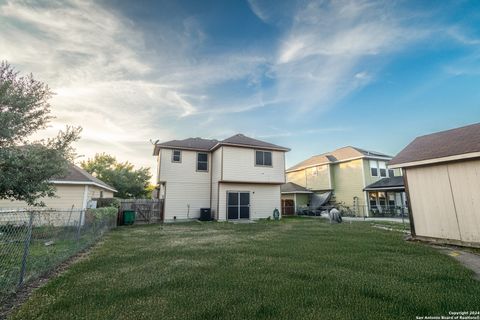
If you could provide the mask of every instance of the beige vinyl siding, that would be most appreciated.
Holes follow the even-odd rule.
[[[298,170],[300,171],[295,171],[286,173],[286,180],[287,182],[291,182],[301,186],[306,187],[307,182],[306,181],[306,174],[305,170]]]
[[[250,192],[250,219],[253,220],[271,217],[273,217],[273,212],[275,208],[281,211],[280,189],[280,185],[245,184],[220,183],[219,212],[219,216],[218,220],[222,221],[226,220],[227,191],[233,191]]]
[[[79,209],[83,208],[83,204],[85,185],[55,185],[56,191],[56,197],[50,198],[43,198],[42,200],[48,208],[65,209],[69,209],[73,206]],[[21,201],[0,200],[0,208],[5,209],[12,208],[25,208],[29,206],[25,202]]]
[[[348,206],[352,206],[354,197],[358,197],[359,205],[365,205],[364,185],[363,160],[360,159],[344,162],[332,165],[332,186],[334,190],[335,201],[344,203]]]
[[[306,175],[306,183],[305,187],[311,190],[328,190],[331,188],[330,177],[330,172],[329,174],[330,166],[328,165],[321,165],[323,166],[318,166],[305,169]]]
[[[223,146],[223,181],[261,182],[278,183],[280,184],[285,182],[285,173],[284,152],[272,151],[272,166],[255,166],[255,149],[227,146]]]
[[[480,200],[480,159],[466,162],[460,162],[411,168],[406,169],[407,180],[416,234],[420,236],[464,241],[469,242],[480,243]]]
[[[369,164],[370,159],[365,158],[364,160],[363,158],[363,165],[364,169],[366,186],[367,186],[381,179],[386,178],[384,177],[380,177],[380,173],[378,171],[378,176],[372,176],[371,173],[370,166],[370,162]],[[401,169],[397,168],[392,170],[394,170],[394,175],[397,176],[401,176],[402,174]],[[377,160],[380,161],[384,161],[388,163],[388,160]],[[388,165],[387,167],[387,178],[388,176]]]
[[[200,213],[200,208],[210,208],[210,186],[211,154],[208,154],[209,162],[209,172],[200,172],[196,171],[197,152],[182,150],[180,163],[175,163],[171,162],[173,150],[167,149],[160,149],[161,155],[160,181],[166,181],[165,220],[170,222],[175,216],[177,219],[198,218]]]
[[[286,173],[287,182],[292,182],[299,185],[312,190],[328,190],[332,188],[331,177],[331,168],[329,164],[325,164],[304,169],[296,171]]]
[[[103,198],[112,198],[113,196],[113,192],[101,188],[93,185],[89,185],[88,190],[88,199],[86,200],[89,200],[93,198],[100,198],[101,192],[102,190],[103,192]]]
[[[222,148],[224,147],[222,147],[213,152],[212,157],[212,188],[211,197],[212,195],[211,204],[212,216],[216,218],[217,218],[218,214],[217,210],[218,204],[218,181],[221,180],[221,158]]]

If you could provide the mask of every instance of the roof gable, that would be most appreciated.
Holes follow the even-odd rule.
[[[281,186],[281,193],[311,193],[313,192],[299,185],[292,182],[289,182],[282,185]]]
[[[363,158],[384,158],[391,159],[392,157],[388,155],[379,152],[373,151],[369,151],[359,148],[350,146],[346,146],[333,151],[311,157],[287,169],[287,172],[290,171],[300,170],[306,168],[314,166],[340,162],[345,161],[352,159]]]
[[[416,138],[394,157],[389,163],[389,165],[398,165],[415,162],[436,159],[464,154],[480,152],[480,123],[422,136]]]
[[[214,139],[190,138],[182,140],[173,140],[161,143],[155,143],[154,155],[158,155],[159,149],[163,148],[174,149],[181,149],[199,151],[212,151],[223,145],[234,146],[238,146],[250,148],[257,148],[274,150],[285,151],[289,151],[290,149],[267,142],[251,138],[241,134],[237,134],[224,140],[219,141]]]
[[[373,190],[378,189],[376,190],[383,189],[389,189],[393,188],[404,189],[404,180],[403,176],[398,176],[394,177],[390,177],[381,179],[367,186],[364,190]]]
[[[115,192],[118,191],[101,180],[93,176],[89,173],[77,166],[73,164],[69,164],[68,171],[66,175],[52,179],[52,182],[57,184],[66,183],[72,183],[72,182],[80,184],[93,184]]]
[[[237,134],[235,135],[230,137],[221,141],[220,141],[218,145],[230,145],[250,147],[262,148],[278,150],[287,151],[291,150],[290,149],[280,146],[267,142],[248,137],[242,134]]]

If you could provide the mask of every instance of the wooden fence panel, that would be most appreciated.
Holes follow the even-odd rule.
[[[119,212],[123,215],[123,211],[127,210],[131,210],[135,211],[135,223],[159,223],[163,221],[163,200],[159,199],[121,199]]]

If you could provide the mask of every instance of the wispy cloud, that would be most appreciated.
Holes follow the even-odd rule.
[[[401,50],[427,33],[420,30],[413,31],[402,21],[398,11],[394,13],[388,3],[372,1],[342,1],[320,2],[312,1],[303,6],[294,14],[291,28],[280,42],[274,73],[278,79],[279,93],[280,98],[285,99],[291,92],[295,92],[292,103],[296,104],[302,110],[307,111],[313,108],[322,109],[327,108],[356,89],[360,88],[368,84],[374,77],[375,69],[365,70],[365,65],[373,59],[380,59],[394,52]]]
[[[82,141],[78,144],[79,152],[88,156],[103,151],[118,155],[121,160],[129,160],[137,164],[153,166],[149,138],[165,140],[193,135],[219,138],[238,131],[250,132],[262,139],[335,132],[349,129],[334,127],[325,129],[307,128],[300,130],[272,129],[270,125],[279,121],[287,123],[319,113],[333,107],[343,98],[377,80],[377,73],[386,59],[433,34],[424,24],[419,26],[396,2],[366,0],[354,1],[291,1],[287,2],[248,0],[250,12],[263,22],[258,24],[270,37],[267,46],[256,37],[230,42],[229,30],[220,30],[204,19],[218,19],[186,10],[172,13],[176,19],[158,19],[145,24],[131,16],[120,8],[109,8],[102,2],[73,0],[32,2],[8,0],[0,5],[0,59],[6,59],[22,72],[33,72],[36,78],[46,81],[56,93],[52,101],[53,112],[58,117],[44,134],[50,134],[67,124],[80,125],[84,128]],[[439,28],[461,45],[476,47],[479,41],[459,27]],[[231,31],[234,37],[238,36],[238,30]]]

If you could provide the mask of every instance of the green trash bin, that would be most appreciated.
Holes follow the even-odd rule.
[[[123,210],[123,215],[124,225],[131,225],[134,223],[135,219],[135,211],[133,210],[125,210],[124,212]]]

